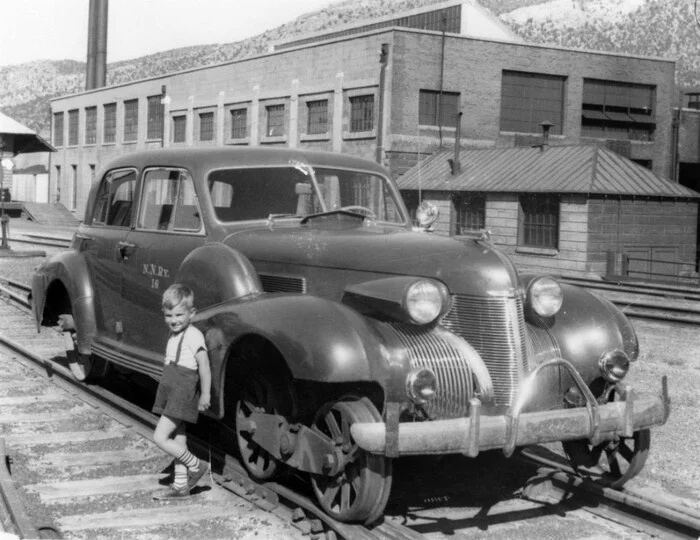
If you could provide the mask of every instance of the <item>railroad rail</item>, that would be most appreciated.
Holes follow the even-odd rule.
[[[641,530],[665,538],[697,538],[700,534],[700,516],[664,506],[632,492],[607,490],[587,484],[573,475],[564,462],[545,458],[535,450],[528,449],[523,452],[524,459],[540,468],[522,492],[522,498],[548,508],[556,508],[558,513],[580,511],[592,513],[635,530]],[[250,479],[241,465],[233,458],[214,448],[202,440],[195,440],[198,455],[210,455],[217,471],[212,477],[216,484],[289,523],[304,536],[314,539],[327,539],[340,538],[369,540],[402,538],[413,539],[426,538],[421,531],[431,533],[420,526],[404,526],[405,518],[402,514],[390,516],[379,525],[370,529],[361,526],[339,523],[323,513],[312,500],[292,487],[272,482],[260,484]],[[76,383],[69,370],[58,362],[46,359],[46,354],[38,354],[11,340],[0,336],[0,341],[10,348],[18,362],[39,372],[47,374],[53,383],[93,407],[110,411],[110,416],[144,438],[149,439],[157,418],[139,406],[99,386]],[[27,326],[34,326],[27,314],[30,308],[29,288],[22,283],[3,278],[1,288],[9,290],[2,296],[25,314]],[[22,508],[10,503],[21,520]],[[15,520],[8,517],[10,528],[16,530]],[[21,537],[36,537],[31,532],[27,536],[17,533]],[[44,534],[55,532],[45,527]]]

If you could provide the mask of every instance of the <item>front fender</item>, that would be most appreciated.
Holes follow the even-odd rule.
[[[548,320],[531,321],[538,326],[544,326],[557,344],[562,357],[572,363],[577,369],[585,381],[589,383],[600,375],[598,361],[605,352],[615,349],[623,350],[632,360],[636,360],[639,350],[638,340],[632,325],[625,315],[610,301],[580,287],[561,283],[564,300],[560,311]]]
[[[267,340],[280,352],[294,378],[322,382],[342,382],[373,381],[384,387],[387,398],[403,396],[406,392],[401,388],[392,386],[392,381],[403,380],[394,373],[407,371],[409,363],[404,349],[384,330],[367,318],[342,304],[314,296],[293,294],[268,294],[264,293],[230,301],[199,311],[196,317],[197,326],[205,333],[212,370],[212,414],[223,414],[223,390],[229,350],[238,340],[253,334]]]
[[[56,255],[37,269],[32,280],[32,308],[38,330],[40,329],[47,303],[52,297],[51,293],[61,286],[66,290],[69,298],[75,323],[78,349],[82,354],[89,354],[92,337],[96,334],[96,316],[94,302],[94,292],[89,270],[84,257],[76,251],[65,251]]]

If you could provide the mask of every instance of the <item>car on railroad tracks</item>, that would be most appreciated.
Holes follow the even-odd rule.
[[[33,276],[33,308],[38,325],[60,326],[65,333],[71,369],[79,379],[108,377],[113,365],[159,378],[168,331],[162,320],[161,293],[175,281],[194,289],[197,309],[195,323],[205,335],[212,367],[212,404],[208,414],[252,477],[263,481],[293,470],[307,474],[320,507],[338,520],[371,523],[381,517],[391,490],[393,458],[411,455],[462,454],[473,457],[485,450],[500,449],[510,457],[519,446],[561,441],[572,464],[582,476],[618,488],[641,470],[649,449],[651,427],[664,423],[670,410],[664,377],[659,392],[638,393],[623,383],[639,352],[635,331],[623,313],[607,300],[546,275],[521,274],[484,233],[462,242],[430,233],[435,208],[421,206],[413,226],[396,185],[376,163],[346,155],[293,149],[221,148],[140,150],[114,159],[98,176],[71,249],[48,260]]]

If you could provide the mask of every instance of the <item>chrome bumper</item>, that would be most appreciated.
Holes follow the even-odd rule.
[[[557,359],[542,364],[525,379],[515,400],[505,416],[481,416],[481,402],[477,399],[471,399],[469,417],[453,419],[399,424],[397,447],[390,453],[400,455],[449,454],[461,453],[473,457],[483,450],[502,448],[506,456],[510,456],[516,447],[540,443],[581,439],[589,439],[593,444],[619,436],[630,437],[638,430],[665,423],[670,411],[666,377],[662,377],[662,390],[660,395],[645,394],[636,396],[630,386],[624,387],[620,401],[599,405],[574,367],[567,360]],[[585,407],[536,412],[521,413],[529,398],[534,385],[534,380],[539,372],[554,366],[562,366],[568,369],[587,402]],[[385,454],[387,449],[387,432],[385,423],[356,423],[351,426],[351,434],[359,447],[371,453]]]

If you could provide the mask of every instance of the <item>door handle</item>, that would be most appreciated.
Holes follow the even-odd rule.
[[[134,244],[122,241],[120,241],[117,246],[117,250],[121,259],[126,260],[133,254],[137,246]]]

